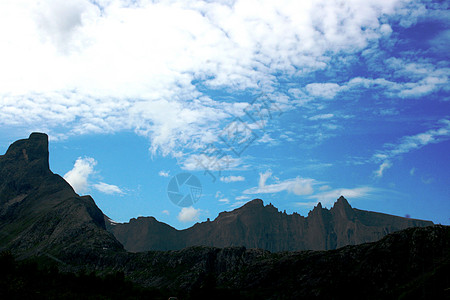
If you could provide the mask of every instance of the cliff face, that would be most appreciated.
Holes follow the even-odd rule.
[[[128,223],[111,225],[107,227],[124,246],[128,251],[137,252],[151,250],[174,250],[196,245],[220,247],[241,246],[249,248],[260,248],[274,252],[281,251],[306,250],[324,250],[335,249],[343,246],[375,241],[389,233],[411,227],[433,226],[433,222],[404,218],[380,213],[364,211],[352,208],[344,197],[340,197],[330,210],[322,208],[320,203],[305,217],[295,213],[291,215],[279,212],[273,205],[264,205],[262,200],[256,199],[237,209],[230,212],[222,212],[215,220],[196,224],[190,228],[180,231],[158,221],[152,217],[133,219]]]
[[[34,132],[28,139],[20,140],[12,144],[4,155],[0,156],[0,248],[13,250],[26,256],[42,252],[63,251],[74,251],[78,249],[122,249],[120,243],[109,233],[105,229],[103,214],[90,196],[79,197],[64,179],[50,171],[49,166],[48,137],[44,134]]]

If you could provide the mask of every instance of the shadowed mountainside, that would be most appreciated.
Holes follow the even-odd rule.
[[[129,223],[116,223],[105,217],[106,227],[124,246],[129,251],[136,252],[152,250],[175,250],[198,245],[219,247],[242,246],[249,248],[260,248],[274,252],[283,251],[308,250],[325,250],[334,249],[347,245],[352,245],[376,241],[390,233],[410,227],[431,226],[433,222],[400,217],[379,213],[360,210],[352,208],[346,199],[341,196],[330,210],[323,208],[320,203],[305,217],[295,213],[290,215],[279,211],[271,204],[264,206],[262,200],[258,199],[249,202],[242,207],[229,212],[223,212],[213,221],[202,222],[184,230],[178,230],[164,223],[158,221],[153,217],[140,217],[136,219],[131,219]]]
[[[44,252],[49,253],[59,253],[76,249],[96,249],[100,251],[105,249],[118,250],[122,249],[122,245],[109,233],[105,229],[103,214],[89,195],[81,197],[75,193],[70,185],[61,177],[51,172],[49,166],[48,138],[46,134],[32,133],[29,138],[17,141],[10,146],[5,155],[0,156],[0,248],[10,249],[27,256]]]

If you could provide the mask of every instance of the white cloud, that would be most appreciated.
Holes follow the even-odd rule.
[[[367,197],[376,190],[370,187],[364,186],[366,187],[360,187],[351,189],[345,188],[341,188],[312,195],[307,197],[310,199],[315,199],[320,202],[325,206],[329,206],[333,204],[340,196],[344,196],[347,199],[355,199]]]
[[[374,175],[377,177],[382,177],[384,171],[392,166],[392,163],[389,161],[384,161],[379,167],[379,169],[374,172]]]
[[[327,99],[333,99],[336,95],[339,92],[345,88],[335,83],[312,83],[307,85],[306,84],[306,89],[309,94],[316,97],[321,97]]]
[[[224,204],[229,204],[230,202],[228,198],[222,198],[224,199],[219,199],[218,201]]]
[[[263,188],[264,187],[267,180],[271,175],[272,177],[272,171],[270,170],[265,171],[267,172],[261,173],[259,175],[259,179],[258,186],[259,188]]]
[[[410,170],[409,174],[412,176],[415,174],[416,169],[414,167]]]
[[[444,119],[439,122],[441,124],[439,128],[435,129],[431,129],[425,132],[410,136],[406,136],[400,139],[400,143],[396,144],[388,144],[384,147],[389,148],[389,150],[383,152],[390,157],[395,156],[409,152],[412,150],[419,149],[429,144],[436,143],[446,140],[450,138],[450,120]]]
[[[329,119],[334,117],[334,114],[319,114],[321,115],[316,115],[309,118],[309,120],[320,120]]]
[[[75,191],[80,194],[86,192],[88,189],[89,184],[88,181],[89,177],[94,171],[94,167],[97,163],[93,158],[87,157],[83,158],[79,157],[76,161],[72,170],[71,170],[64,175],[64,179],[72,186]]]
[[[390,81],[384,78],[378,78],[374,79],[357,77],[350,80],[344,85],[349,89],[363,88],[372,90],[381,89],[389,96],[397,96],[401,98],[416,98],[424,96],[443,89],[448,89],[448,78],[450,75],[450,69],[445,67],[436,66],[429,63],[418,63],[396,58],[391,58],[386,61],[386,65],[390,73],[393,73],[393,77]],[[407,83],[402,80],[394,81],[402,78],[408,78]]]
[[[373,155],[372,160],[376,162],[382,162],[379,168],[375,173],[376,177],[381,177],[384,170],[392,166],[391,160],[408,152],[419,149],[429,144],[438,143],[442,141],[450,139],[450,120],[444,119],[439,121],[439,128],[431,129],[425,132],[414,135],[402,137],[397,144],[388,143],[384,145],[385,150],[379,151]]]
[[[97,190],[97,191],[108,194],[124,194],[124,191],[115,185],[104,183],[105,182],[91,183],[89,180],[90,176],[95,173],[94,168],[97,164],[97,161],[93,158],[87,157],[83,158],[79,157],[76,161],[72,170],[69,171],[63,176],[66,181],[72,186],[76,193],[81,194],[87,192],[91,186]]]
[[[192,1],[138,1],[131,4],[126,1],[51,0],[47,1],[5,0],[0,2],[0,100],[0,126],[16,126],[23,123],[38,127],[45,123],[53,138],[92,133],[109,133],[125,130],[133,130],[151,141],[151,152],[166,155],[211,141],[220,129],[220,124],[234,113],[240,105],[212,99],[204,95],[193,82],[212,88],[225,88],[232,90],[259,88],[269,90],[276,85],[275,73],[297,75],[324,69],[335,55],[345,56],[357,53],[390,32],[386,19],[400,11],[404,19],[409,19],[412,10],[400,0],[386,1],[371,0],[330,2],[326,0],[310,1],[266,1],[240,0],[228,2]],[[332,98],[342,89],[339,85],[332,83],[312,83],[306,89],[313,96]],[[410,86],[410,93],[427,93],[430,86],[444,85],[443,76],[431,76],[418,87]],[[299,103],[307,100],[298,98]]]
[[[167,210],[163,210],[162,213],[166,215],[170,215],[170,212]]]
[[[331,189],[332,188],[328,185],[324,185],[319,187],[319,191],[323,191]]]
[[[244,195],[235,197],[235,200],[241,201],[242,200],[247,200],[251,198],[247,196],[242,196]]]
[[[109,184],[102,182],[98,183],[93,185],[94,188],[103,193],[110,194],[124,194],[124,193],[118,186]]]
[[[301,178],[297,177],[292,179],[288,179],[274,184],[266,184],[267,179],[272,176],[271,170],[264,173],[260,173],[259,183],[258,187],[254,187],[243,191],[244,194],[254,194],[273,193],[277,193],[282,191],[286,191],[292,193],[296,195],[307,195],[313,193],[313,185],[316,183],[314,179],[309,179]]]
[[[166,171],[163,170],[159,171],[158,175],[164,177],[169,177],[170,175],[170,171]]]
[[[271,137],[270,136],[268,133],[264,133],[263,136],[257,139],[257,143],[266,143],[270,145],[276,145],[279,143],[276,140]]]
[[[77,28],[82,27],[82,19],[84,14],[89,8],[90,4],[88,1],[78,0],[67,1],[50,0],[39,2],[34,13],[34,19],[43,39],[48,39],[55,44],[55,46],[63,52],[69,51],[68,47],[74,34],[76,33]]]
[[[182,169],[190,171],[203,171],[208,170],[212,172],[218,171],[229,170],[235,170],[243,164],[243,159],[240,157],[234,157],[230,155],[218,156],[210,156],[203,154],[192,154],[185,158],[179,159]]]
[[[195,209],[195,208],[191,206],[192,207],[183,207],[179,214],[178,213],[177,219],[181,222],[189,222],[198,221],[201,211],[200,209]]]
[[[222,177],[219,179],[223,182],[228,183],[232,182],[245,181],[245,177],[241,176],[228,176],[226,177]]]

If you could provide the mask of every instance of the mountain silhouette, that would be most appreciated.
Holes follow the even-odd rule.
[[[115,223],[106,218],[107,229],[121,242],[128,251],[136,252],[152,250],[174,250],[197,245],[218,247],[243,246],[250,248],[260,248],[274,252],[283,251],[310,250],[327,250],[334,249],[347,245],[352,245],[376,241],[390,233],[410,227],[420,227],[433,225],[432,221],[425,221],[360,210],[352,208],[345,198],[341,196],[330,210],[323,208],[320,202],[305,218],[297,213],[289,214],[280,212],[271,204],[264,206],[263,201],[259,199],[252,200],[241,207],[230,212],[221,212],[215,220],[198,223],[186,230],[178,230],[164,223],[158,221],[153,217],[140,217],[127,223]]]
[[[29,138],[14,142],[8,149],[5,155],[0,156],[0,247],[12,250],[27,256],[45,252],[63,254],[67,252],[108,249],[117,250],[123,249],[122,245],[109,233],[105,229],[103,214],[90,196],[79,196],[63,178],[51,172],[49,168],[48,135],[40,133],[32,133]]]

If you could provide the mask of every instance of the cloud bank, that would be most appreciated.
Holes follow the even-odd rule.
[[[75,135],[93,133],[109,133],[130,129],[150,140],[152,153],[173,154],[182,149],[193,148],[212,141],[220,128],[219,124],[242,110],[242,105],[214,98],[203,93],[202,89],[238,91],[253,89],[270,93],[277,88],[276,73],[297,78],[329,67],[336,56],[345,60],[391,35],[390,18],[404,26],[412,26],[420,16],[411,12],[420,11],[421,5],[408,5],[402,0],[382,1],[375,0],[355,1],[259,1],[245,0],[212,2],[208,1],[131,1],[121,0],[99,1],[76,0],[56,1],[5,0],[0,3],[0,97],[0,126],[26,126],[48,132],[54,138],[65,138]],[[331,83],[309,83],[303,93],[311,97],[330,99],[354,85],[372,85],[374,81],[383,82],[387,88],[401,96],[426,93],[446,85],[446,73],[436,68],[433,73],[399,85],[395,82],[381,79],[363,79],[345,84]],[[276,98],[278,102],[291,96],[286,94]]]

